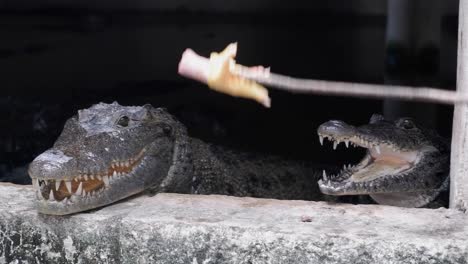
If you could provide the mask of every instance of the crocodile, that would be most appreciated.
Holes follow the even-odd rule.
[[[110,104],[100,103],[82,110],[65,122],[64,128],[52,147],[35,158],[30,164],[28,170],[36,195],[36,203],[38,211],[44,214],[65,215],[105,206],[130,196],[145,192],[151,194],[163,192],[202,194],[217,194],[265,198],[337,201],[336,197],[325,197],[318,188],[317,182],[326,166],[264,154],[238,151],[207,143],[188,134],[187,128],[164,108],[155,108],[149,104],[142,106],[121,106],[116,101]]]
[[[433,169],[444,171],[449,158],[433,150],[438,148],[443,153],[442,144],[435,146],[433,141],[436,136],[421,139],[423,132],[419,130],[404,140],[407,130],[397,130],[395,136],[395,127],[374,116],[370,125],[354,128],[341,122],[331,121],[319,127],[319,137],[345,141],[364,146],[369,142],[401,140],[392,146],[413,151],[417,157],[413,163],[423,165],[414,167],[415,173],[406,180],[395,177],[381,177],[387,170],[394,174],[412,170],[405,168],[408,164],[391,155],[375,162],[348,168],[341,173],[337,166],[328,166],[307,161],[299,161],[257,153],[236,151],[208,143],[190,136],[185,126],[163,108],[155,108],[149,104],[142,106],[122,106],[115,102],[111,104],[100,103],[79,111],[76,115],[67,120],[61,134],[51,148],[35,158],[30,165],[28,171],[33,183],[38,211],[43,214],[64,215],[95,209],[141,193],[155,194],[161,192],[201,194],[216,194],[265,198],[339,202],[369,202],[362,196],[353,196],[358,193],[368,194],[379,203],[392,205],[414,207],[427,205],[422,203],[405,202],[395,203],[374,194],[368,190],[401,192],[418,190],[420,183],[424,185],[424,193],[438,182],[428,186],[413,177],[427,178],[416,170],[430,173]],[[340,184],[345,183],[354,177],[346,177],[360,169],[360,182],[340,188]],[[382,178],[380,186],[370,182],[368,188],[363,180],[371,178],[370,171]],[[352,132],[366,140],[363,144],[351,137],[345,138]],[[372,160],[375,155],[371,149],[366,160]],[[387,153],[388,149],[382,146],[376,152]],[[437,158],[437,162],[426,159],[425,155]],[[325,170],[338,176],[327,176]],[[408,159],[414,154],[404,152]],[[406,199],[403,194],[397,199]],[[426,179],[436,181],[431,176]]]
[[[366,153],[363,159],[356,165],[345,165],[338,174],[324,174],[322,178],[318,183],[320,189],[323,193],[336,196],[349,195],[368,195],[379,204],[390,205],[402,207],[436,207],[447,206],[448,202],[450,151],[448,140],[440,136],[433,130],[420,126],[411,118],[404,117],[391,121],[378,114],[374,114],[367,125],[356,127],[339,120],[331,120],[320,125],[317,131],[321,144],[326,139],[332,142],[335,150],[341,142],[347,147],[354,146],[366,148]]]

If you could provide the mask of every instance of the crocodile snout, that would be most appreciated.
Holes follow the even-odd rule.
[[[326,135],[336,137],[343,137],[354,134],[355,132],[355,127],[347,124],[345,122],[338,120],[332,120],[326,122],[319,126],[318,130],[317,131],[319,135]]]
[[[62,177],[68,167],[76,167],[76,160],[71,157],[65,155],[62,151],[50,149],[38,156],[33,160],[29,166],[29,173],[31,177],[37,177],[41,178],[45,177],[49,178],[58,177],[56,178]]]

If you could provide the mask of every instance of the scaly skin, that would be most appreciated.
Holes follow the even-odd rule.
[[[61,134],[52,148],[40,155],[30,164],[29,171],[36,194],[38,211],[45,214],[64,215],[101,207],[145,191],[152,193],[167,192],[205,194],[219,194],[268,198],[350,202],[357,201],[351,197],[343,198],[339,195],[370,194],[378,203],[402,206],[425,206],[437,196],[447,178],[438,174],[448,172],[448,156],[444,141],[435,135],[427,136],[425,130],[416,130],[409,134],[391,124],[374,117],[370,125],[355,128],[333,120],[319,128],[320,135],[338,139],[351,135],[365,135],[367,140],[392,142],[399,141],[398,147],[417,151],[422,157],[409,178],[397,181],[392,177],[382,177],[382,184],[367,188],[365,180],[356,185],[339,185],[348,181],[348,171],[337,177],[333,177],[332,181],[318,181],[325,167],[317,164],[287,160],[281,158],[250,153],[239,153],[208,144],[188,136],[186,128],[163,109],[157,109],[149,105],[134,107],[100,103],[78,113],[67,121]],[[407,201],[408,196],[424,197],[416,203]],[[326,168],[330,173],[338,168]],[[371,192],[378,189],[379,194]]]
[[[369,195],[379,204],[391,205],[403,207],[434,207],[447,206],[447,198],[449,182],[449,165],[450,155],[448,142],[434,132],[415,124],[411,118],[400,118],[393,122],[387,121],[380,115],[373,115],[369,124],[358,127],[351,126],[341,121],[329,121],[323,124],[318,129],[318,134],[322,143],[324,138],[334,141],[334,148],[341,142],[367,148],[367,154],[359,164],[343,169],[338,175],[324,175],[324,179],[319,181],[320,190],[326,194],[339,196],[344,195]]]
[[[208,144],[188,136],[186,128],[163,109],[156,109],[149,105],[133,107],[120,106],[118,103],[108,104],[101,103],[81,111],[67,121],[61,134],[52,148],[40,155],[30,164],[29,171],[36,193],[38,211],[45,214],[63,215],[101,207],[146,190],[152,193],[166,192],[206,194],[219,194],[284,199],[322,200],[337,200],[336,197],[323,195],[319,190],[317,184],[323,168],[316,165],[253,154],[239,153]]]

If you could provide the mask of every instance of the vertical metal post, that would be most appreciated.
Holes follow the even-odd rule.
[[[468,132],[468,104],[456,104],[454,110],[453,129],[451,155],[451,169],[450,176],[451,180],[450,193],[450,207],[459,209],[466,210],[468,205]],[[458,40],[457,71],[457,91],[462,94],[468,94],[468,32],[464,31],[468,28],[468,20],[466,16],[468,9],[468,0],[459,0],[459,17]]]

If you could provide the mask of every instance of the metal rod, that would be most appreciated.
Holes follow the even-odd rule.
[[[454,91],[425,87],[414,87],[391,85],[384,85],[357,83],[317,80],[296,78],[273,73],[266,75],[259,74],[246,67],[242,67],[235,73],[245,78],[250,79],[270,87],[295,93],[304,93],[330,95],[376,98],[386,98],[447,104],[454,104],[462,102],[464,103],[468,102],[468,94],[461,94]]]
[[[468,139],[468,104],[459,104],[454,107],[454,113],[452,135],[451,156],[450,179],[450,208],[455,208],[464,211],[468,210]],[[458,47],[457,62],[457,92],[464,95],[468,95],[468,52],[467,48],[468,40],[468,35],[466,31],[468,28],[468,18],[466,17],[468,9],[468,0],[460,0],[459,5]]]

